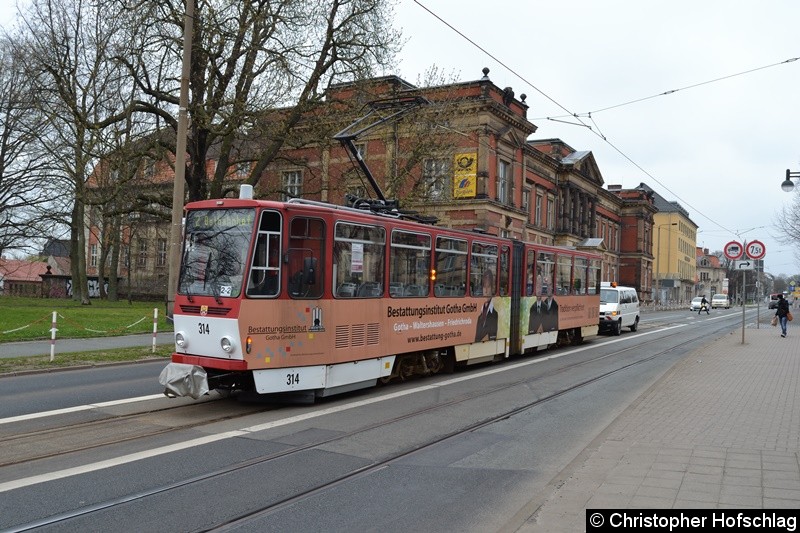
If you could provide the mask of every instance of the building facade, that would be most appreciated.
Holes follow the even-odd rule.
[[[707,248],[696,247],[697,276],[696,281],[695,296],[705,296],[709,301],[714,294],[729,294],[729,285],[726,270],[720,263],[720,259],[717,255],[711,254]]]
[[[638,187],[653,194],[654,207],[658,210],[654,215],[653,229],[655,241],[653,252],[655,264],[654,279],[655,297],[655,304],[674,305],[688,304],[695,295],[697,274],[696,249],[696,238],[698,226],[691,220],[687,210],[674,201],[668,201],[643,183]]]
[[[560,139],[532,139],[538,127],[528,120],[526,96],[493,84],[488,69],[483,69],[483,76],[476,80],[420,89],[396,76],[379,77],[365,82],[334,85],[326,93],[329,104],[307,117],[255,185],[255,198],[283,200],[295,197],[344,205],[356,198],[375,200],[378,195],[344,146],[333,135],[364,119],[377,120],[377,124],[352,140],[358,155],[384,197],[401,199],[401,207],[438,220],[438,224],[543,244],[589,248],[603,255],[601,279],[636,287],[642,300],[654,300],[654,261],[653,244],[658,204],[652,191],[643,185],[633,190],[606,189],[601,171],[591,151],[576,150]],[[151,287],[163,295],[167,274],[169,222],[144,216],[116,231],[122,234],[122,256],[116,271],[121,279],[133,279],[132,284],[142,290]],[[669,280],[678,281],[674,298],[683,290],[680,280],[694,281],[695,261],[688,270],[676,253],[667,255],[659,280],[666,289]],[[90,276],[96,273],[100,262],[103,236],[96,223],[88,238],[87,263]],[[406,105],[412,99],[423,103],[400,119],[383,121],[399,105]],[[162,162],[159,172],[149,172],[163,187],[171,183],[170,162]],[[248,175],[249,166],[239,163],[229,170],[232,185]],[[697,228],[682,214],[687,233],[673,243],[680,251]],[[363,102],[362,108],[342,110],[338,102]]]

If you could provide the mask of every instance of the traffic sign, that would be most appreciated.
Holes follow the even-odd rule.
[[[754,270],[755,265],[754,261],[750,260],[739,260],[734,262],[734,266],[735,270]]]
[[[735,241],[731,241],[725,245],[724,250],[724,256],[730,260],[736,260],[742,257],[744,251],[742,246],[739,242]]]
[[[765,256],[766,250],[765,246],[762,242],[757,240],[754,240],[746,244],[746,253],[749,258],[755,260],[761,259]]]

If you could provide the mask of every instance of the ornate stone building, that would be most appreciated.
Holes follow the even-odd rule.
[[[651,192],[641,188],[632,191],[606,190],[599,166],[591,151],[577,151],[560,139],[533,139],[538,127],[528,120],[527,96],[493,84],[487,68],[478,80],[419,88],[396,76],[377,77],[364,82],[333,85],[326,93],[326,104],[307,117],[276,159],[264,171],[255,187],[257,198],[280,200],[296,197],[342,205],[355,197],[375,199],[377,195],[358,168],[365,167],[386,198],[399,198],[402,207],[424,216],[436,216],[439,224],[550,245],[591,248],[603,254],[601,280],[635,286],[644,301],[651,298],[653,218],[655,208]],[[138,272],[139,286],[147,286],[148,275],[160,282],[151,286],[164,286],[168,222],[160,229],[153,223],[124,239],[128,257],[121,262],[121,268]],[[364,132],[351,137],[361,165],[335,137],[355,124]],[[247,176],[248,166],[240,163],[230,171],[232,184]],[[98,242],[89,238],[88,265],[97,265]],[[403,110],[403,118],[389,119],[396,109],[412,102],[424,104]]]

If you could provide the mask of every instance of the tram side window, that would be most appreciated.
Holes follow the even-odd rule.
[[[281,217],[279,213],[271,211],[263,211],[261,215],[251,264],[250,277],[247,287],[247,296],[272,297],[277,296],[280,289],[280,265],[281,249],[280,245]]]
[[[587,293],[592,295],[600,293],[599,292],[601,269],[601,261],[598,259],[589,259],[589,269],[587,279]]]
[[[471,296],[479,296],[483,297],[494,296],[497,292],[497,267],[498,263],[497,246],[475,242],[472,245],[470,279],[470,292]]]
[[[385,231],[383,227],[341,222],[336,224],[335,233],[333,268],[333,276],[336,298],[374,298],[383,296],[385,286],[384,273],[386,241]]]
[[[576,257],[574,261],[574,277],[573,282],[574,294],[579,295],[586,294],[588,269],[588,259]]]
[[[391,297],[404,297],[427,296],[429,292],[429,276],[431,256],[431,235],[421,234],[397,230],[392,232],[390,253],[389,276],[389,292]]]
[[[555,259],[553,253],[540,252],[538,257],[537,266],[536,294],[540,296],[552,296],[554,293],[554,285]]]
[[[572,265],[572,257],[565,255],[559,255],[557,258],[557,294],[562,295],[568,295],[572,293],[571,285]]]
[[[291,297],[299,299],[308,298],[319,298],[323,295],[325,275],[325,260],[324,255],[325,245],[325,223],[320,219],[305,217],[294,217],[290,223],[287,257],[288,292]]]
[[[498,274],[499,282],[499,296],[506,296],[510,295],[510,248],[503,246],[499,258],[499,270]]]
[[[525,296],[531,296],[535,294],[536,273],[535,252],[532,248],[527,251],[526,262],[526,279]]]
[[[436,279],[434,285],[434,295],[438,297],[462,297],[466,295],[467,272],[467,241],[445,237],[436,237]]]

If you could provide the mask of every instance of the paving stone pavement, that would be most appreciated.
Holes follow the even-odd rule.
[[[800,330],[790,324],[788,338],[780,338],[780,328],[763,325],[758,329],[746,328],[744,345],[740,329],[713,341],[679,362],[624,412],[551,483],[552,493],[519,530],[523,532],[566,532],[585,531],[585,510],[589,508],[664,509],[732,508],[737,509],[800,509]]]

